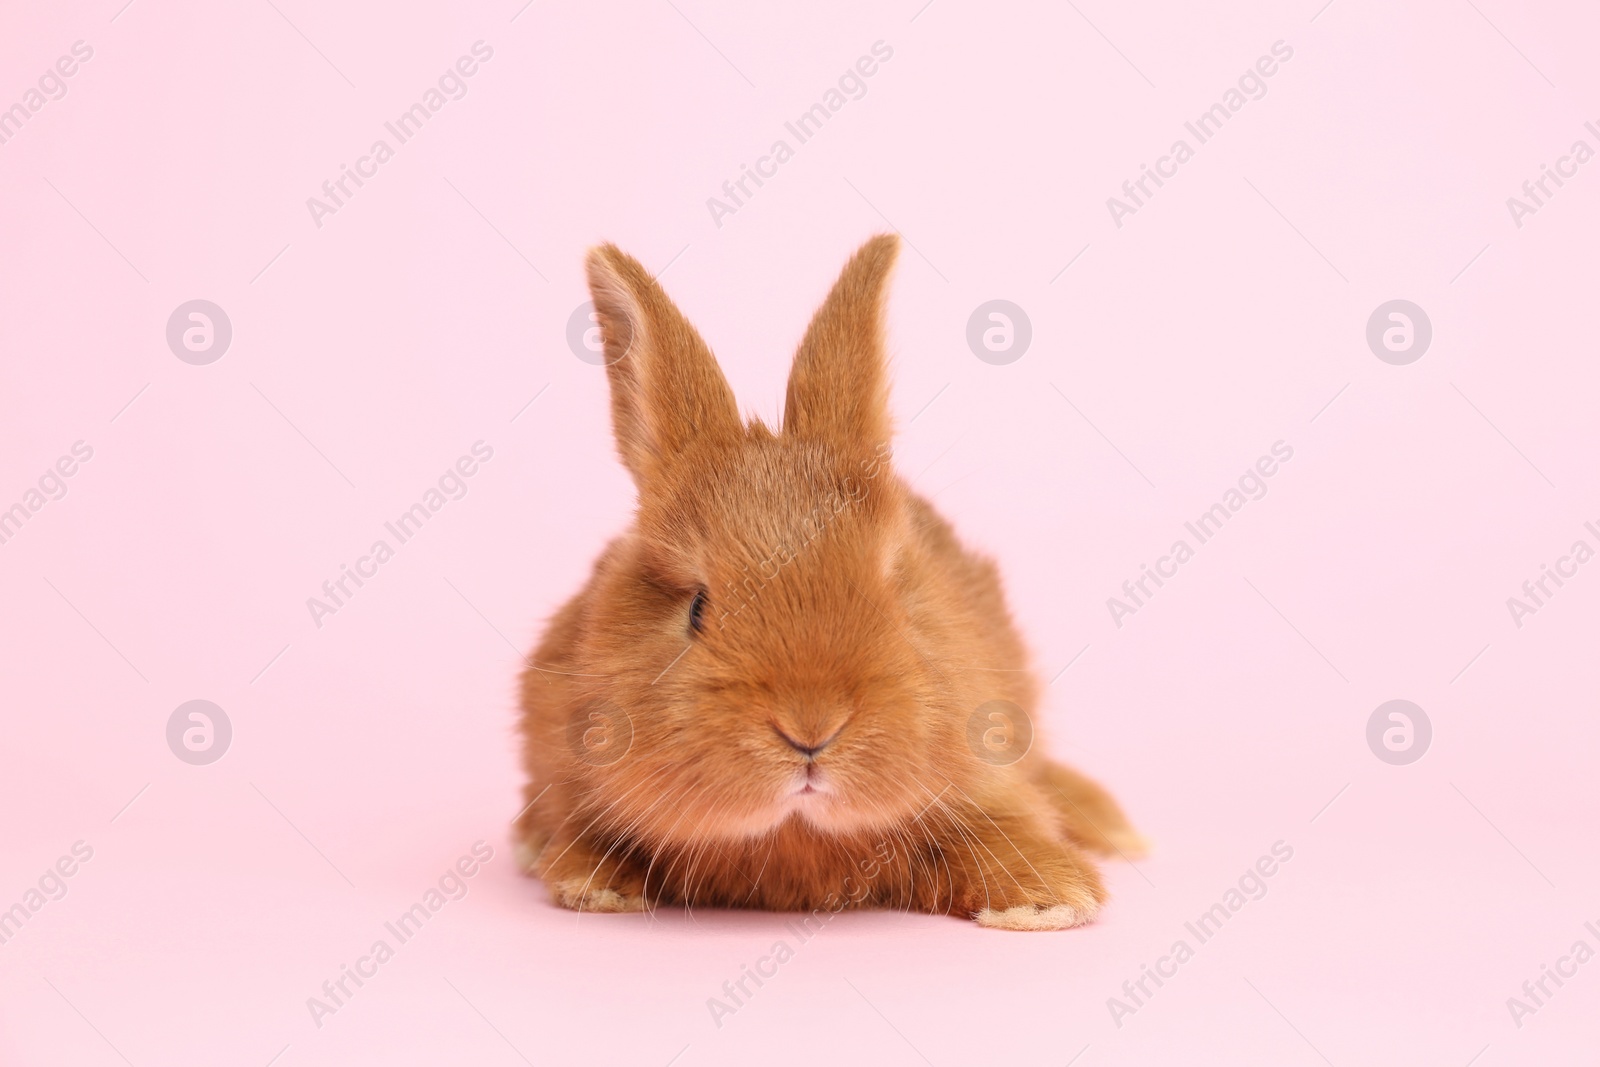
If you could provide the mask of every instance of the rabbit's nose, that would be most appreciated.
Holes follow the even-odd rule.
[[[776,733],[791,747],[802,754],[809,760],[813,759],[836,739],[841,731],[837,731],[831,736],[818,743],[809,745],[797,740],[786,732],[780,727],[775,727]]]

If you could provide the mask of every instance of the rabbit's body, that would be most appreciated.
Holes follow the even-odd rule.
[[[854,258],[808,331],[792,374],[782,434],[740,419],[707,348],[638,264],[609,247],[591,255],[590,278],[607,348],[619,449],[640,486],[636,525],[606,549],[586,587],[557,613],[522,679],[524,760],[529,779],[518,827],[529,869],[544,879],[558,903],[583,910],[637,910],[664,902],[808,912],[866,905],[959,914],[1005,928],[1055,928],[1089,921],[1105,894],[1083,851],[1132,850],[1139,841],[1114,802],[1096,784],[1047,760],[1031,729],[1038,690],[991,563],[962,549],[949,525],[890,470],[880,301],[895,243],[878,237]]]

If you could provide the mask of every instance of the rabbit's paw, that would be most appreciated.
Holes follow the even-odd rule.
[[[596,880],[574,877],[551,883],[550,890],[555,902],[565,908],[582,912],[598,912],[617,913],[643,911],[647,906],[643,895],[628,888],[602,884]]]
[[[1066,929],[1086,924],[1097,916],[1106,894],[1094,865],[1068,843],[1055,839],[1051,825],[1024,818],[982,811],[968,818],[946,848],[953,860],[954,910],[989,928],[1033,931]]]
[[[1098,915],[1104,895],[1096,880],[1060,878],[1053,887],[1037,886],[1026,894],[1007,894],[1005,898],[986,901],[984,907],[974,912],[973,917],[979,925],[995,929],[1042,931],[1066,929],[1090,923]]]
[[[643,878],[635,865],[609,848],[602,850],[579,839],[557,849],[555,841],[545,847],[551,858],[542,861],[541,875],[555,903],[570,910],[591,912],[629,912],[646,910]]]
[[[1067,904],[1021,905],[1002,908],[985,908],[974,915],[975,921],[981,926],[994,929],[1029,931],[1043,931],[1067,929],[1091,922],[1098,911],[1098,905],[1091,902],[1087,907]]]

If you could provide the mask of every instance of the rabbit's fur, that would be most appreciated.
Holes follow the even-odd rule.
[[[587,911],[632,911],[667,903],[803,911],[874,906],[953,914],[1005,929],[1057,929],[1091,921],[1106,895],[1090,854],[1133,853],[1141,842],[1112,798],[1091,780],[1046,758],[1041,738],[1030,736],[1039,689],[1006,606],[994,564],[962,548],[947,522],[891,470],[883,303],[899,241],[875,236],[854,255],[809,327],[792,366],[781,433],[742,419],[712,352],[639,262],[609,245],[592,250],[586,266],[606,355],[617,449],[639,488],[635,523],[605,549],[585,587],[555,615],[521,680],[526,806],[515,825],[526,869],[543,879],[557,904]]]

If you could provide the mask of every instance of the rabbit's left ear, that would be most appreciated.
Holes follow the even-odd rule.
[[[809,326],[794,361],[788,383],[783,433],[825,442],[846,453],[875,450],[889,441],[888,382],[884,336],[884,306],[887,283],[898,252],[898,236],[883,234],[870,239],[852,257]]]

